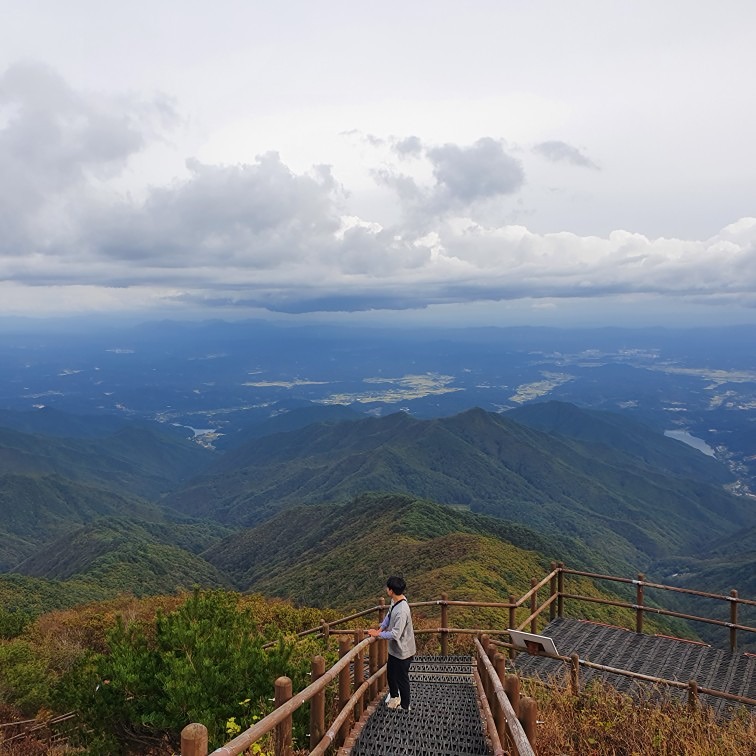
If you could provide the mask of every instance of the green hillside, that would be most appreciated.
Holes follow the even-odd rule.
[[[28,434],[69,438],[103,438],[120,430],[131,424],[129,420],[121,416],[108,414],[96,415],[76,415],[46,406],[32,411],[17,411],[0,409],[0,428],[12,429]]]
[[[233,578],[237,588],[289,598],[302,603],[343,607],[377,598],[387,575],[398,572],[414,576],[414,598],[435,598],[444,590],[460,591],[459,598],[506,596],[510,588],[522,589],[533,575],[545,572],[550,561],[569,548],[580,561],[591,559],[589,554],[574,543],[543,537],[525,528],[402,495],[366,494],[347,504],[300,507],[284,511],[263,524],[234,535],[202,555]]]
[[[4,474],[0,476],[0,572],[11,570],[22,560],[44,549],[49,542],[81,525],[105,516],[127,515],[149,521],[163,518],[158,507],[134,498],[97,487],[76,482],[54,475],[33,476]]]
[[[145,498],[154,498],[165,493],[182,480],[202,469],[212,456],[210,452],[184,439],[154,432],[138,426],[129,426],[101,438],[62,438],[26,433],[0,427],[0,474],[56,475],[74,481],[118,491]]]
[[[401,413],[382,418],[307,427],[295,433],[284,433],[254,441],[224,456],[206,473],[166,499],[167,504],[191,515],[212,518],[228,524],[255,525],[287,506],[347,500],[369,490],[403,493],[520,523],[543,532],[579,538],[628,565],[643,568],[653,559],[699,551],[712,539],[733,533],[756,522],[755,509],[718,487],[652,468],[649,461],[638,462],[626,450],[604,445],[599,455],[595,445],[536,431],[505,416],[472,409],[454,417],[423,421]],[[658,445],[671,447],[670,458],[679,451],[680,443],[660,436]]]
[[[110,592],[90,581],[63,581],[35,578],[12,573],[14,574],[0,574],[0,638],[14,636],[29,621],[44,613],[105,599]]]
[[[71,580],[91,582],[112,594],[125,591],[137,596],[152,595],[190,589],[196,585],[204,587],[228,587],[229,580],[205,561],[176,543],[183,540],[191,542],[196,548],[198,539],[204,536],[205,548],[215,540],[211,534],[212,528],[203,525],[140,523],[120,518],[111,518],[86,525],[50,543],[47,547],[18,565],[14,571],[24,575],[64,581]]]
[[[451,600],[505,602],[511,593],[518,597],[529,589],[531,578],[542,578],[561,554],[573,568],[601,571],[612,570],[616,565],[571,540],[543,536],[525,527],[403,495],[366,494],[345,505],[315,505],[287,510],[256,527],[237,533],[202,555],[232,577],[237,588],[288,599],[302,605],[328,607],[349,611],[374,604],[383,594],[384,581],[391,574],[405,574],[407,581],[411,601],[434,601],[445,592]],[[633,622],[629,611],[596,604],[574,604],[572,615],[617,624]],[[454,618],[493,627],[502,626],[508,618],[504,610],[452,608]],[[618,596],[599,590],[589,580],[572,578],[576,592],[616,600]],[[680,634],[687,632],[679,623],[660,621],[655,626]],[[433,607],[418,614],[438,617]],[[518,618],[527,617],[528,610],[523,608]]]
[[[567,402],[550,401],[530,404],[507,411],[506,416],[532,428],[554,435],[574,439],[592,447],[598,458],[615,463],[625,455],[627,464],[639,464],[655,471],[714,484],[723,484],[733,481],[733,476],[726,466],[683,443],[666,437],[662,434],[630,418],[611,412],[581,408]]]
[[[230,586],[338,609],[376,600],[387,573],[400,570],[415,579],[415,597],[505,598],[509,591],[520,593],[555,560],[600,573],[674,575],[674,579],[698,589],[752,592],[756,512],[749,501],[728,495],[717,484],[722,473],[698,453],[619,416],[552,403],[531,412],[549,433],[502,415],[475,410],[437,420],[418,420],[404,413],[339,422],[327,412],[328,422],[299,427],[306,419],[323,415],[295,410],[250,432],[272,432],[224,454],[213,454],[182,440],[130,426],[96,438],[85,421],[76,440],[0,429],[0,572],[19,571],[14,580],[42,580],[62,586],[56,602],[112,596],[120,592],[143,595],[173,592],[176,588]],[[190,471],[201,472],[212,458],[212,470],[165,497]],[[40,607],[59,607],[43,589],[33,588]],[[704,462],[694,478],[691,460]]]
[[[348,406],[340,405],[311,405],[289,408],[279,405],[272,416],[261,419],[256,423],[251,424],[235,433],[223,433],[214,444],[216,448],[223,450],[237,447],[247,442],[277,433],[298,430],[314,423],[332,423],[359,419],[365,416]]]
[[[663,560],[652,566],[653,571],[664,583],[704,592],[726,595],[733,589],[737,590],[740,597],[753,600],[756,595],[756,526],[734,536],[721,539],[713,543],[709,549],[693,557]],[[710,605],[722,620],[729,621],[729,603],[682,595],[676,595],[668,601],[678,609],[690,614],[698,614],[702,603]],[[740,605],[738,622],[756,628],[756,606]],[[723,630],[714,628],[701,629],[701,634],[708,639],[717,639],[720,643]],[[756,640],[751,645],[751,650],[756,650]]]

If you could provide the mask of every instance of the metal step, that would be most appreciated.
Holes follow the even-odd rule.
[[[472,675],[473,664],[472,657],[416,657],[410,672],[412,695],[410,711],[389,710],[383,701],[364,724],[351,751],[351,756],[487,756],[490,752],[490,745],[486,737],[478,705],[477,694]]]

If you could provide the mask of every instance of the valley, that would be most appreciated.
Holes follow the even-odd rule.
[[[0,580],[7,603],[33,613],[51,602],[51,582],[60,586],[57,602],[99,599],[127,590],[143,595],[191,588],[192,584],[257,591],[322,605],[328,572],[349,562],[353,528],[376,534],[358,545],[366,563],[379,558],[381,544],[411,523],[441,521],[454,512],[444,533],[424,524],[395,556],[400,569],[418,575],[430,590],[437,584],[428,555],[450,549],[452,533],[469,533],[453,546],[460,559],[442,570],[464,597],[483,591],[476,560],[490,560],[491,549],[529,548],[541,569],[554,560],[597,572],[632,575],[637,572],[704,590],[727,590],[728,571],[744,595],[756,593],[752,532],[756,527],[754,437],[756,382],[752,356],[732,343],[754,337],[753,330],[695,331],[593,329],[581,331],[521,328],[403,331],[284,326],[259,323],[165,323],[87,332],[0,334],[4,371],[0,385]],[[352,580],[343,595],[344,607],[369,599],[372,587]],[[499,592],[524,589],[491,576]],[[487,532],[499,545],[477,541]],[[348,526],[359,510],[365,520]]]

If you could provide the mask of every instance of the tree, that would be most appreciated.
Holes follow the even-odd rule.
[[[293,643],[280,638],[275,648],[266,651],[249,608],[240,607],[238,594],[222,591],[195,592],[175,612],[157,615],[154,625],[139,623],[127,624],[121,617],[108,637],[109,653],[92,655],[82,660],[64,687],[68,699],[78,710],[94,734],[89,752],[128,753],[140,744],[168,739],[173,745],[178,742],[181,729],[190,722],[201,722],[207,726],[211,743],[221,744],[226,738],[226,724],[232,717],[240,724],[269,712],[275,679],[284,673],[292,678],[296,686],[304,687],[307,665],[304,659],[292,660]]]

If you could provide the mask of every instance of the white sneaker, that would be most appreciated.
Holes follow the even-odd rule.
[[[387,703],[387,708],[394,710],[400,707],[401,700],[398,695],[397,697],[389,699]]]

